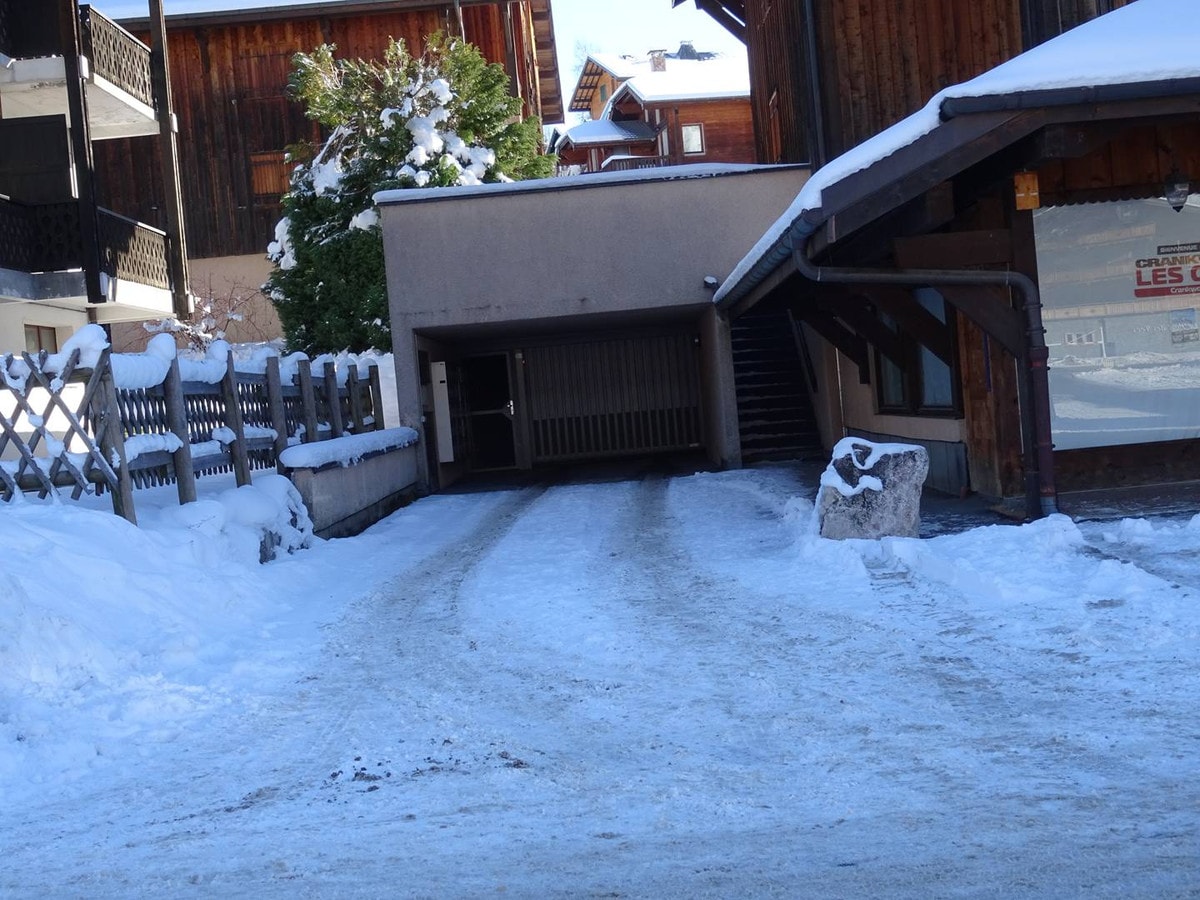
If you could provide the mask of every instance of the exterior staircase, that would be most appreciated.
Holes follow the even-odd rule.
[[[761,309],[756,307],[733,322],[731,332],[741,445],[743,462],[822,457],[824,452],[806,385],[805,368],[795,341],[791,320],[785,310]]]

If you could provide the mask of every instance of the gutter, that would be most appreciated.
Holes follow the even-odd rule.
[[[895,269],[891,270],[845,267],[820,267],[809,256],[811,233],[792,244],[792,259],[799,273],[813,282],[913,286],[961,285],[968,286],[1000,286],[1015,290],[1022,298],[1022,308],[1026,316],[1026,345],[1025,356],[1028,404],[1023,405],[1021,417],[1026,455],[1026,515],[1032,520],[1058,512],[1053,463],[1048,372],[1048,349],[1045,342],[1039,290],[1035,282],[1023,273],[1005,270],[999,271],[921,269]]]

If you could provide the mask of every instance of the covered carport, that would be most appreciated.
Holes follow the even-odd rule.
[[[727,318],[711,303],[716,274],[733,266],[802,186],[808,170],[792,166],[699,165],[463,188],[394,191],[379,195],[388,277],[389,303],[402,419],[422,431],[427,449],[422,479],[431,489],[447,485],[466,473],[652,454],[701,452],[717,467],[741,463]]]

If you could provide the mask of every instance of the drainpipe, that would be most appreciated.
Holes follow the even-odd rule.
[[[804,8],[806,39],[806,53],[808,64],[808,76],[809,100],[811,107],[809,124],[812,129],[809,144],[813,171],[822,166],[828,161],[824,123],[824,106],[822,92],[822,77],[819,60],[819,48],[816,33],[816,16],[812,0],[805,0]]]
[[[793,261],[799,273],[813,282],[918,286],[956,285],[973,286],[1001,286],[1015,290],[1021,297],[1027,323],[1026,358],[1029,408],[1022,411],[1022,426],[1026,436],[1026,516],[1035,519],[1058,512],[1054,478],[1048,371],[1048,349],[1045,343],[1039,290],[1035,282],[1023,273],[1011,271],[912,269],[883,270],[845,267],[819,267],[809,257],[809,246],[813,236],[808,234],[797,246],[793,237]]]

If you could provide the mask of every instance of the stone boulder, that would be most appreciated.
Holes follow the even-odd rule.
[[[923,446],[894,443],[878,443],[850,436],[838,442],[833,451],[831,462],[822,475],[817,507],[820,536],[832,539],[876,539],[886,536],[917,537],[919,532],[921,491],[929,468],[928,452]]]

